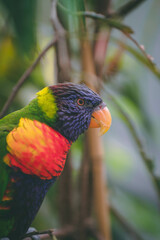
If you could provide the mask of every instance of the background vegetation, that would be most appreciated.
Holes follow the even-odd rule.
[[[108,133],[100,139],[96,131],[90,131],[73,145],[63,174],[48,194],[33,224],[38,230],[42,230],[51,228],[58,229],[55,233],[58,239],[88,239],[126,240],[130,239],[153,240],[160,240],[160,106],[160,63],[159,50],[160,41],[159,14],[160,4],[159,0],[149,1],[139,0],[66,0],[51,1],[47,0],[16,0],[0,0],[0,102],[1,116],[25,106],[42,87],[64,81],[83,82],[101,94],[111,112],[113,120],[112,126]],[[3,108],[9,96],[12,97],[8,107]]]

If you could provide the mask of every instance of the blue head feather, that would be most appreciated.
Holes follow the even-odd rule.
[[[61,84],[53,86],[50,87],[55,97],[57,106],[58,108],[57,115],[58,117],[56,122],[53,127],[69,140],[74,142],[78,137],[81,134],[87,129],[89,125],[91,120],[91,116],[94,110],[98,105],[102,103],[102,98],[101,100],[100,96],[84,85],[75,84],[71,83],[66,83],[68,84]],[[80,105],[78,104],[78,100],[82,100],[82,103],[84,100],[84,105]]]

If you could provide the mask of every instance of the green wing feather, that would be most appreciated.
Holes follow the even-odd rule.
[[[7,153],[7,148],[6,138],[9,132],[13,130],[18,124],[19,120],[23,114],[24,110],[22,108],[21,110],[14,112],[8,115],[2,119],[0,119],[0,202],[1,202],[9,180],[9,177],[11,169],[4,163],[3,159],[4,157]]]
[[[3,162],[3,158],[6,154],[7,153],[6,146],[6,137],[8,134],[12,129],[12,127],[2,125],[1,120],[0,121],[0,205],[9,181],[10,179],[10,173],[11,169]],[[0,210],[0,237],[4,237],[8,235],[8,233],[11,229],[12,228],[14,219],[12,218],[6,219],[8,218],[3,218],[4,212],[3,214],[3,210]]]
[[[2,198],[4,193],[9,179],[9,175],[10,169],[3,161],[3,157],[7,154],[7,151],[6,146],[7,146],[6,142],[6,138],[9,132],[11,131],[18,125],[20,118],[28,118],[33,120],[37,120],[43,122],[46,120],[43,115],[43,112],[41,108],[39,108],[37,98],[35,98],[25,107],[8,115],[0,120],[0,202]]]
[[[48,97],[48,92],[47,88],[44,89],[47,93],[47,94],[43,92],[40,92],[37,98],[33,99],[27,106],[22,109],[12,113],[8,115],[2,119],[0,119],[0,205],[1,205],[4,194],[8,184],[10,180],[10,174],[12,170],[9,166],[5,164],[3,160],[5,155],[8,153],[7,149],[7,145],[6,138],[10,131],[11,131],[16,127],[18,126],[21,117],[22,118],[28,118],[32,120],[37,120],[41,122],[45,122],[49,125],[51,125],[53,120],[53,118],[55,122],[56,118],[55,116],[55,119],[52,115],[52,119],[51,121],[50,116],[51,112],[45,111],[45,103]],[[3,214],[7,214],[4,212],[5,211],[0,209],[0,238],[8,235],[8,234],[12,228],[14,223],[14,217],[5,218],[4,219]],[[52,108],[52,113],[56,116],[56,113],[55,106],[53,110]]]
[[[4,156],[8,153],[7,149],[7,145],[6,138],[10,131],[12,131],[18,124],[21,117],[25,117],[27,118],[34,119],[38,112],[38,109],[35,101],[34,101],[30,104],[24,108],[8,115],[2,119],[0,119],[0,205],[1,205],[4,194],[8,184],[10,180],[10,174],[12,170],[9,166],[5,164],[3,160]],[[8,235],[8,234],[12,228],[14,223],[14,217],[7,218],[3,215],[8,214],[6,210],[0,209],[0,238]]]
[[[7,154],[6,143],[6,137],[8,134],[13,128],[13,126],[6,126],[1,123],[1,120],[0,122],[0,201],[2,200],[4,193],[8,183],[9,179],[10,168],[3,162],[3,157]]]
[[[34,117],[29,111],[28,107],[26,107],[18,111],[12,113],[8,115],[2,119],[0,119],[0,205],[1,205],[4,194],[8,184],[10,180],[10,174],[12,170],[9,166],[5,164],[3,160],[4,156],[8,153],[7,148],[6,138],[10,131],[12,131],[18,124],[21,117],[35,118]],[[8,235],[14,224],[14,217],[12,217],[12,216],[8,218],[4,217],[4,215],[8,214],[6,210],[0,209],[0,238]]]

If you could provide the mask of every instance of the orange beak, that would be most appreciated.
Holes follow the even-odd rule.
[[[89,127],[90,128],[100,128],[100,135],[102,135],[106,133],[109,129],[111,125],[112,120],[111,115],[108,109],[104,103],[103,102],[100,106],[96,107],[94,112],[92,113],[91,120]]]

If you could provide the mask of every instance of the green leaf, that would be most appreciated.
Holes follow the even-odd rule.
[[[153,62],[153,64],[152,64],[147,60],[149,59],[145,59],[147,58],[141,54],[141,53],[130,46],[128,45],[126,45],[126,47],[127,51],[131,53],[134,57],[142,63],[149,69],[155,74],[153,75],[156,75],[159,80],[160,78],[160,71]]]
[[[32,51],[31,50],[35,48],[36,42],[36,23],[35,25],[36,19],[36,12],[37,0],[31,1],[33,0],[17,0],[16,2],[13,0],[2,0],[2,2],[6,9],[7,13],[10,18],[9,24],[14,30],[16,34],[16,43],[20,50],[27,53]]]
[[[65,28],[66,29],[71,31],[71,28],[73,32],[81,30],[78,28],[82,27],[82,22],[85,23],[85,19],[84,17],[92,18],[101,22],[103,24],[101,25],[106,25],[112,28],[115,28],[121,31],[126,34],[132,34],[133,32],[133,30],[128,26],[123,24],[118,20],[117,20],[114,18],[108,18],[101,14],[100,14],[93,12],[89,12],[85,11],[84,2],[80,0],[67,0],[69,1],[63,0],[59,0],[58,3],[57,8],[59,16]]]
[[[85,9],[83,0],[58,0],[57,8],[57,12],[62,24],[65,29],[71,32],[79,32],[85,25],[85,19],[83,15],[79,14],[79,12],[83,12]]]

